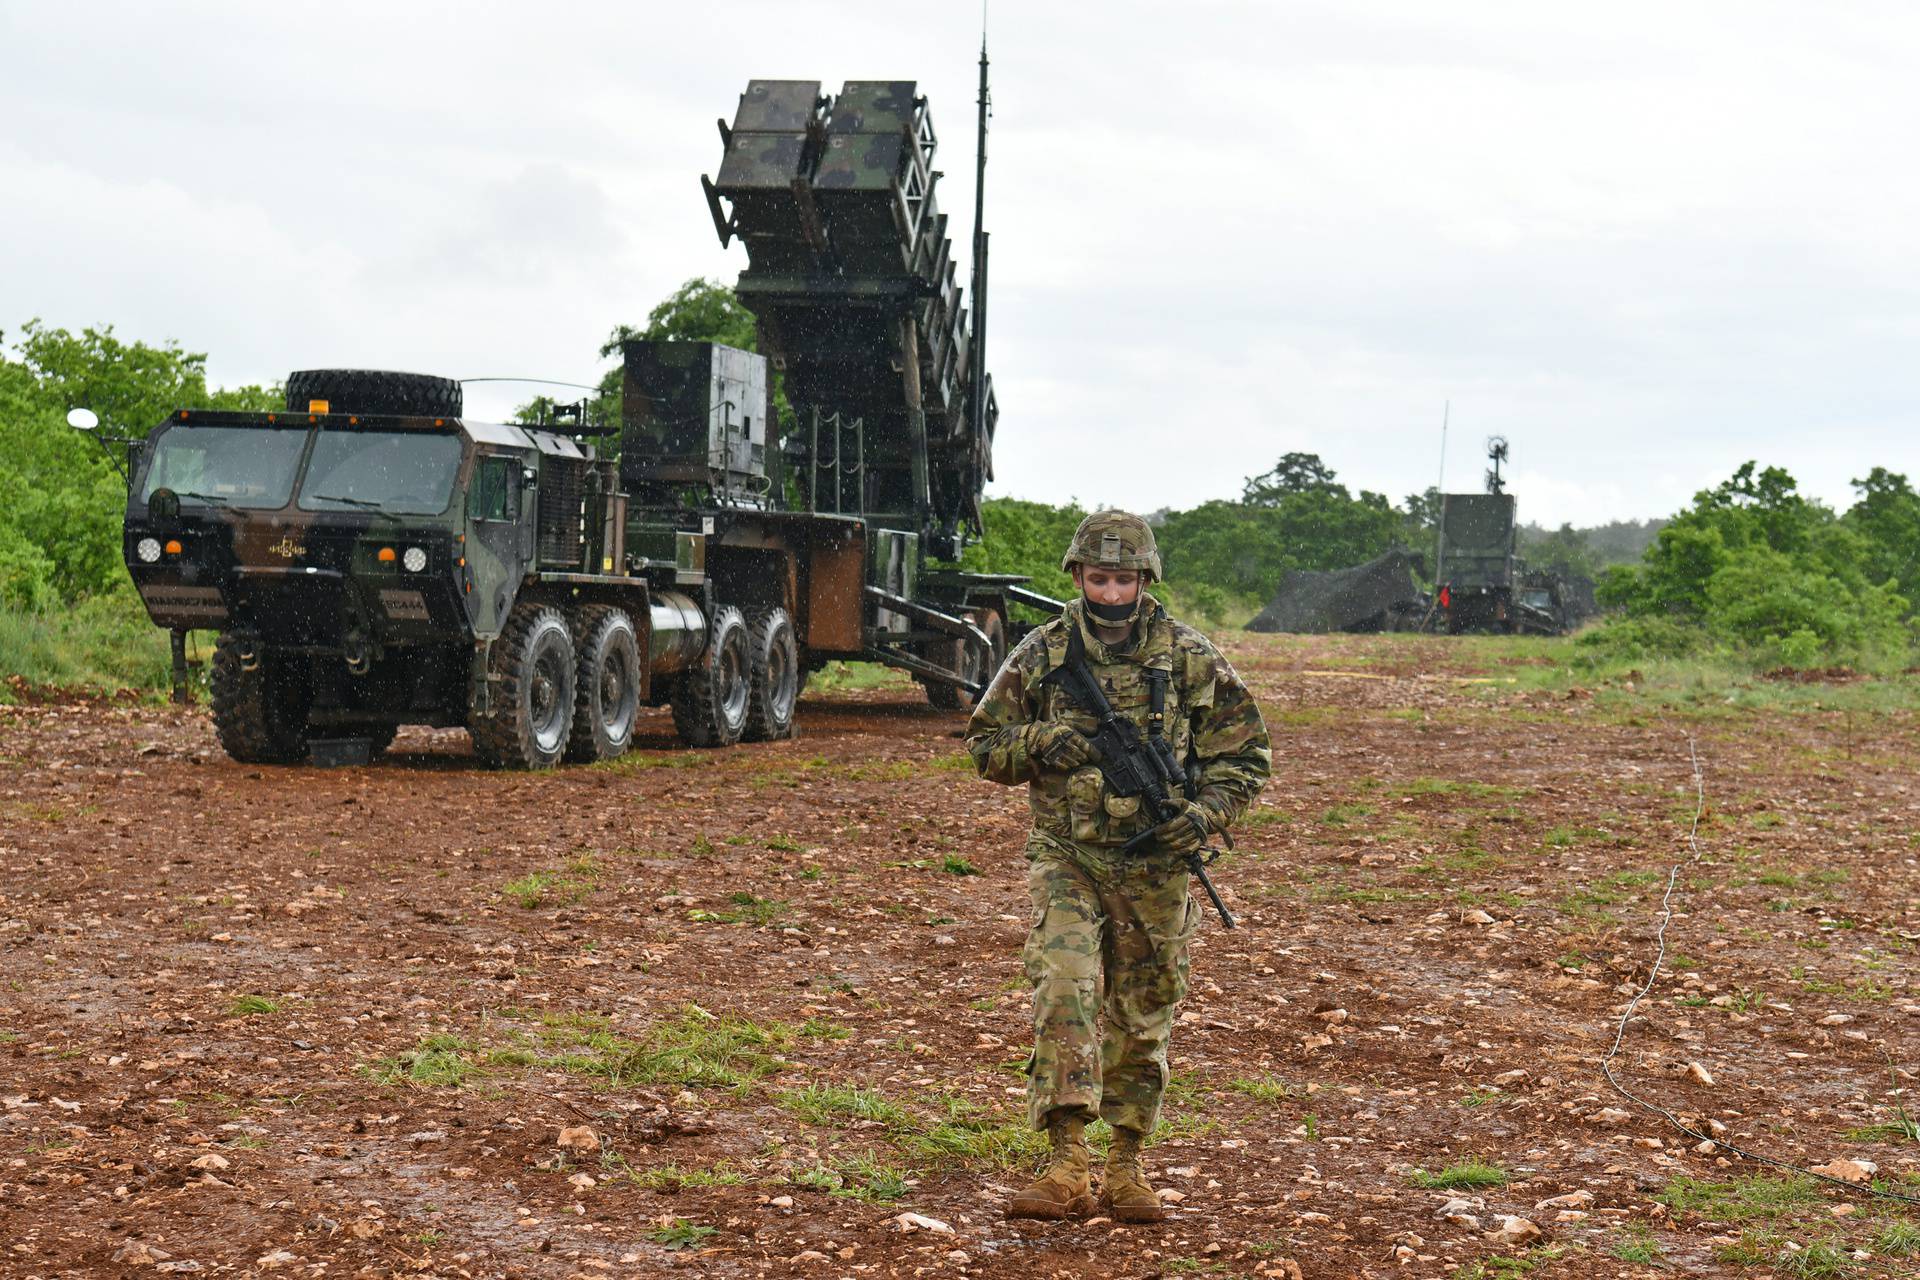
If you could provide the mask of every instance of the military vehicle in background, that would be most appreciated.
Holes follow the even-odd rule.
[[[460,383],[424,375],[348,370],[304,370],[288,378],[286,413],[242,414],[181,409],[131,450],[124,558],[152,620],[182,638],[189,627],[220,631],[210,674],[215,726],[228,754],[251,763],[366,759],[388,746],[399,724],[466,725],[483,762],[517,769],[618,756],[630,746],[639,706],[670,704],[679,738],[693,747],[790,736],[804,673],[836,658],[872,659],[911,671],[942,707],[980,693],[1012,635],[1011,604],[1058,610],[1014,576],[966,574],[948,564],[976,536],[998,410],[955,281],[945,217],[936,210],[933,123],[911,82],[852,82],[831,98],[814,82],[754,81],[741,99],[716,182],[703,181],[722,241],[742,238],[751,260],[739,293],[758,318],[761,355],[705,343],[625,343],[621,424],[584,422],[584,404],[540,426],[467,422]],[[768,363],[784,372],[798,430],[780,430]],[[985,294],[985,241],[976,204],[975,297]],[[601,457],[592,442],[618,433],[619,460]],[[983,160],[987,63],[982,51],[981,123]]]
[[[1590,579],[1583,594],[1574,582],[1555,570],[1529,569],[1519,555],[1515,497],[1505,492],[1501,467],[1508,457],[1508,443],[1499,436],[1489,438],[1485,494],[1441,494],[1432,626],[1452,634],[1474,631],[1563,635],[1595,612]]]
[[[1404,548],[1396,547],[1365,564],[1331,571],[1289,570],[1272,600],[1245,627],[1256,632],[1323,633],[1337,631],[1364,633],[1419,630],[1429,611],[1429,597],[1416,583],[1426,575],[1415,557]]]

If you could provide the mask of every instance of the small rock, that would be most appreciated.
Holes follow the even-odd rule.
[[[1318,1012],[1311,1016],[1330,1025],[1345,1022],[1350,1016],[1347,1010],[1340,1008],[1335,1008]]]
[[[1855,1020],[1853,1015],[1842,1013],[1833,1013],[1818,1019],[1818,1025],[1831,1027],[1849,1024]]]
[[[217,1153],[208,1153],[197,1158],[191,1162],[191,1167],[204,1170],[224,1170],[230,1168],[230,1161]]]
[[[1508,1088],[1526,1081],[1529,1077],[1529,1072],[1524,1069],[1514,1069],[1495,1076],[1492,1081],[1493,1085],[1500,1088]]]
[[[1498,1227],[1483,1237],[1493,1243],[1504,1245],[1522,1244],[1539,1238],[1543,1234],[1540,1228],[1530,1220],[1513,1215],[1501,1215],[1498,1219]]]
[[[903,1212],[891,1220],[894,1226],[903,1232],[928,1231],[944,1234],[953,1234],[953,1228],[946,1222],[911,1212]]]
[[[963,1266],[969,1264],[971,1260],[970,1255],[963,1250],[955,1249],[947,1252],[944,1256],[949,1261]]]
[[[1186,1194],[1176,1189],[1170,1188],[1164,1188],[1157,1192],[1159,1199],[1168,1203],[1177,1203],[1187,1199]]]
[[[586,1126],[564,1127],[559,1134],[556,1144],[563,1149],[590,1152],[599,1150],[601,1145],[600,1140],[590,1127]]]
[[[786,1195],[782,1195],[773,1198],[768,1202],[770,1207],[782,1210],[791,1210],[794,1206],[795,1202],[793,1197]]]
[[[1299,1224],[1317,1226],[1331,1224],[1332,1218],[1324,1213],[1309,1211],[1299,1214],[1296,1220]]]
[[[1608,1107],[1586,1115],[1584,1121],[1590,1124],[1618,1125],[1626,1123],[1631,1118],[1630,1113],[1618,1108]]]
[[[568,1182],[579,1190],[586,1190],[594,1188],[597,1184],[591,1176],[583,1172],[579,1172],[569,1177]]]
[[[1697,1061],[1689,1061],[1684,1068],[1684,1075],[1689,1079],[1701,1085],[1708,1087],[1713,1087],[1715,1082],[1710,1073]]]
[[[1878,1168],[1875,1162],[1841,1157],[1822,1165],[1813,1167],[1811,1172],[1851,1183],[1867,1183]]]
[[[1496,923],[1495,918],[1483,910],[1475,909],[1466,913],[1462,918],[1465,923],[1481,926],[1488,926]]]
[[[1558,1196],[1540,1200],[1533,1206],[1537,1210],[1572,1209],[1583,1209],[1593,1204],[1595,1197],[1591,1191],[1581,1189]]]
[[[817,1250],[808,1249],[797,1254],[790,1260],[796,1262],[825,1262],[829,1259],[826,1254]]]
[[[445,1130],[430,1130],[412,1133],[407,1136],[407,1141],[413,1146],[417,1147],[425,1144],[443,1142],[447,1136]]]
[[[264,1270],[273,1270],[291,1264],[296,1263],[301,1260],[286,1249],[273,1251],[258,1258],[255,1265]]]
[[[193,1260],[162,1261],[155,1266],[156,1271],[164,1273],[190,1273],[197,1272],[202,1269],[201,1264]]]
[[[1317,1034],[1306,1037],[1302,1042],[1302,1048],[1310,1053],[1330,1046],[1334,1043],[1331,1037],[1323,1034]]]

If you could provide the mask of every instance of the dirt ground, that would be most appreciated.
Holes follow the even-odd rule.
[[[797,740],[708,753],[678,751],[665,712],[648,713],[643,750],[609,766],[528,777],[474,769],[463,733],[408,731],[376,766],[328,770],[238,766],[219,751],[203,711],[55,697],[0,710],[0,1275],[204,1274],[530,1276],[1350,1276],[1911,1275],[1920,1269],[1920,1216],[1707,1151],[1611,1092],[1596,1069],[1634,984],[1646,978],[1667,866],[1687,854],[1696,741],[1706,797],[1699,861],[1682,869],[1666,972],[1630,1029],[1619,1067],[1630,1087],[1736,1142],[1794,1162],[1870,1161],[1882,1186],[1920,1194],[1920,1141],[1909,1100],[1920,1049],[1915,714],[1672,708],[1630,688],[1544,689],[1472,642],[1393,637],[1242,637],[1226,643],[1275,732],[1277,775],[1217,876],[1242,927],[1202,931],[1152,1170],[1172,1209],[1164,1226],[1006,1223],[1000,1206],[1040,1148],[1020,1121],[1027,1024],[1023,795],[976,780],[960,753],[961,714],[930,710],[910,685],[808,693]],[[1489,1240],[1507,1214],[1530,1221],[1539,1238]]]

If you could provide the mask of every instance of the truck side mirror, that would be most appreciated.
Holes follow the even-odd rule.
[[[66,415],[67,424],[77,430],[89,432],[99,429],[99,418],[92,410],[84,408],[72,408]]]
[[[538,482],[538,472],[532,467],[523,467],[521,474],[522,488],[529,488],[536,487]]]

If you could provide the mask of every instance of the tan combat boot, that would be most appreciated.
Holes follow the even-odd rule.
[[[1116,1127],[1108,1154],[1098,1207],[1121,1223],[1158,1223],[1166,1217],[1164,1207],[1146,1179],[1141,1160],[1142,1134],[1136,1130]]]
[[[1052,1153],[1048,1167],[1036,1182],[1017,1193],[1007,1206],[1007,1217],[1055,1220],[1090,1215],[1094,1204],[1090,1182],[1090,1154],[1084,1140],[1085,1120],[1078,1118],[1069,1118],[1057,1112],[1049,1117],[1048,1132]]]

